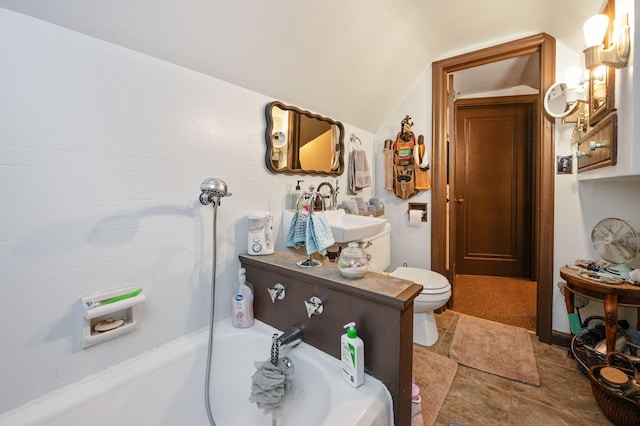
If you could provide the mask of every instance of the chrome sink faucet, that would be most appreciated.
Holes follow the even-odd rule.
[[[289,347],[294,347],[300,343],[304,340],[304,336],[303,332],[301,328],[297,326],[293,326],[277,338],[278,343],[280,348]]]
[[[328,198],[329,198],[329,203],[327,207],[330,211],[331,210],[335,209],[337,197],[337,193],[332,184],[328,182],[324,182],[320,183],[317,188],[316,191],[322,195],[322,197],[325,197],[321,190],[324,186],[328,186],[330,191]]]

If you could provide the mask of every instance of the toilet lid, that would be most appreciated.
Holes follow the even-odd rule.
[[[433,271],[420,268],[406,267],[399,267],[389,274],[391,276],[412,281],[423,286],[423,291],[420,293],[427,294],[442,293],[450,290],[450,284],[446,278],[442,275]]]

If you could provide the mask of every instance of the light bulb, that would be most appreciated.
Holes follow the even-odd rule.
[[[566,84],[568,88],[575,88],[581,85],[584,81],[584,77],[585,71],[579,67],[575,66],[566,70],[565,74],[565,78]]]
[[[586,43],[587,47],[602,45],[608,27],[609,19],[606,15],[600,14],[593,16],[586,21],[583,26],[583,30]]]

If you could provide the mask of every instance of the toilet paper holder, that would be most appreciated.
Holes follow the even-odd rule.
[[[421,220],[423,222],[427,222],[427,203],[415,203],[409,202],[408,205],[408,212],[407,210],[408,218],[409,222],[411,218],[411,210],[415,210],[422,211]]]

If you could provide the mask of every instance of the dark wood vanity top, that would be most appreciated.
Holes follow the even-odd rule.
[[[309,268],[301,268],[295,263],[302,259],[301,255],[291,252],[276,252],[272,255],[260,256],[253,256],[246,254],[240,254],[241,261],[249,265],[259,266],[263,269],[275,271],[293,276],[305,275],[304,279],[311,283],[316,283],[364,298],[389,305],[401,310],[405,310],[422,290],[422,286],[410,281],[386,275],[368,271],[361,279],[349,279],[342,276],[339,272],[337,264],[330,262],[325,262],[320,266]]]

